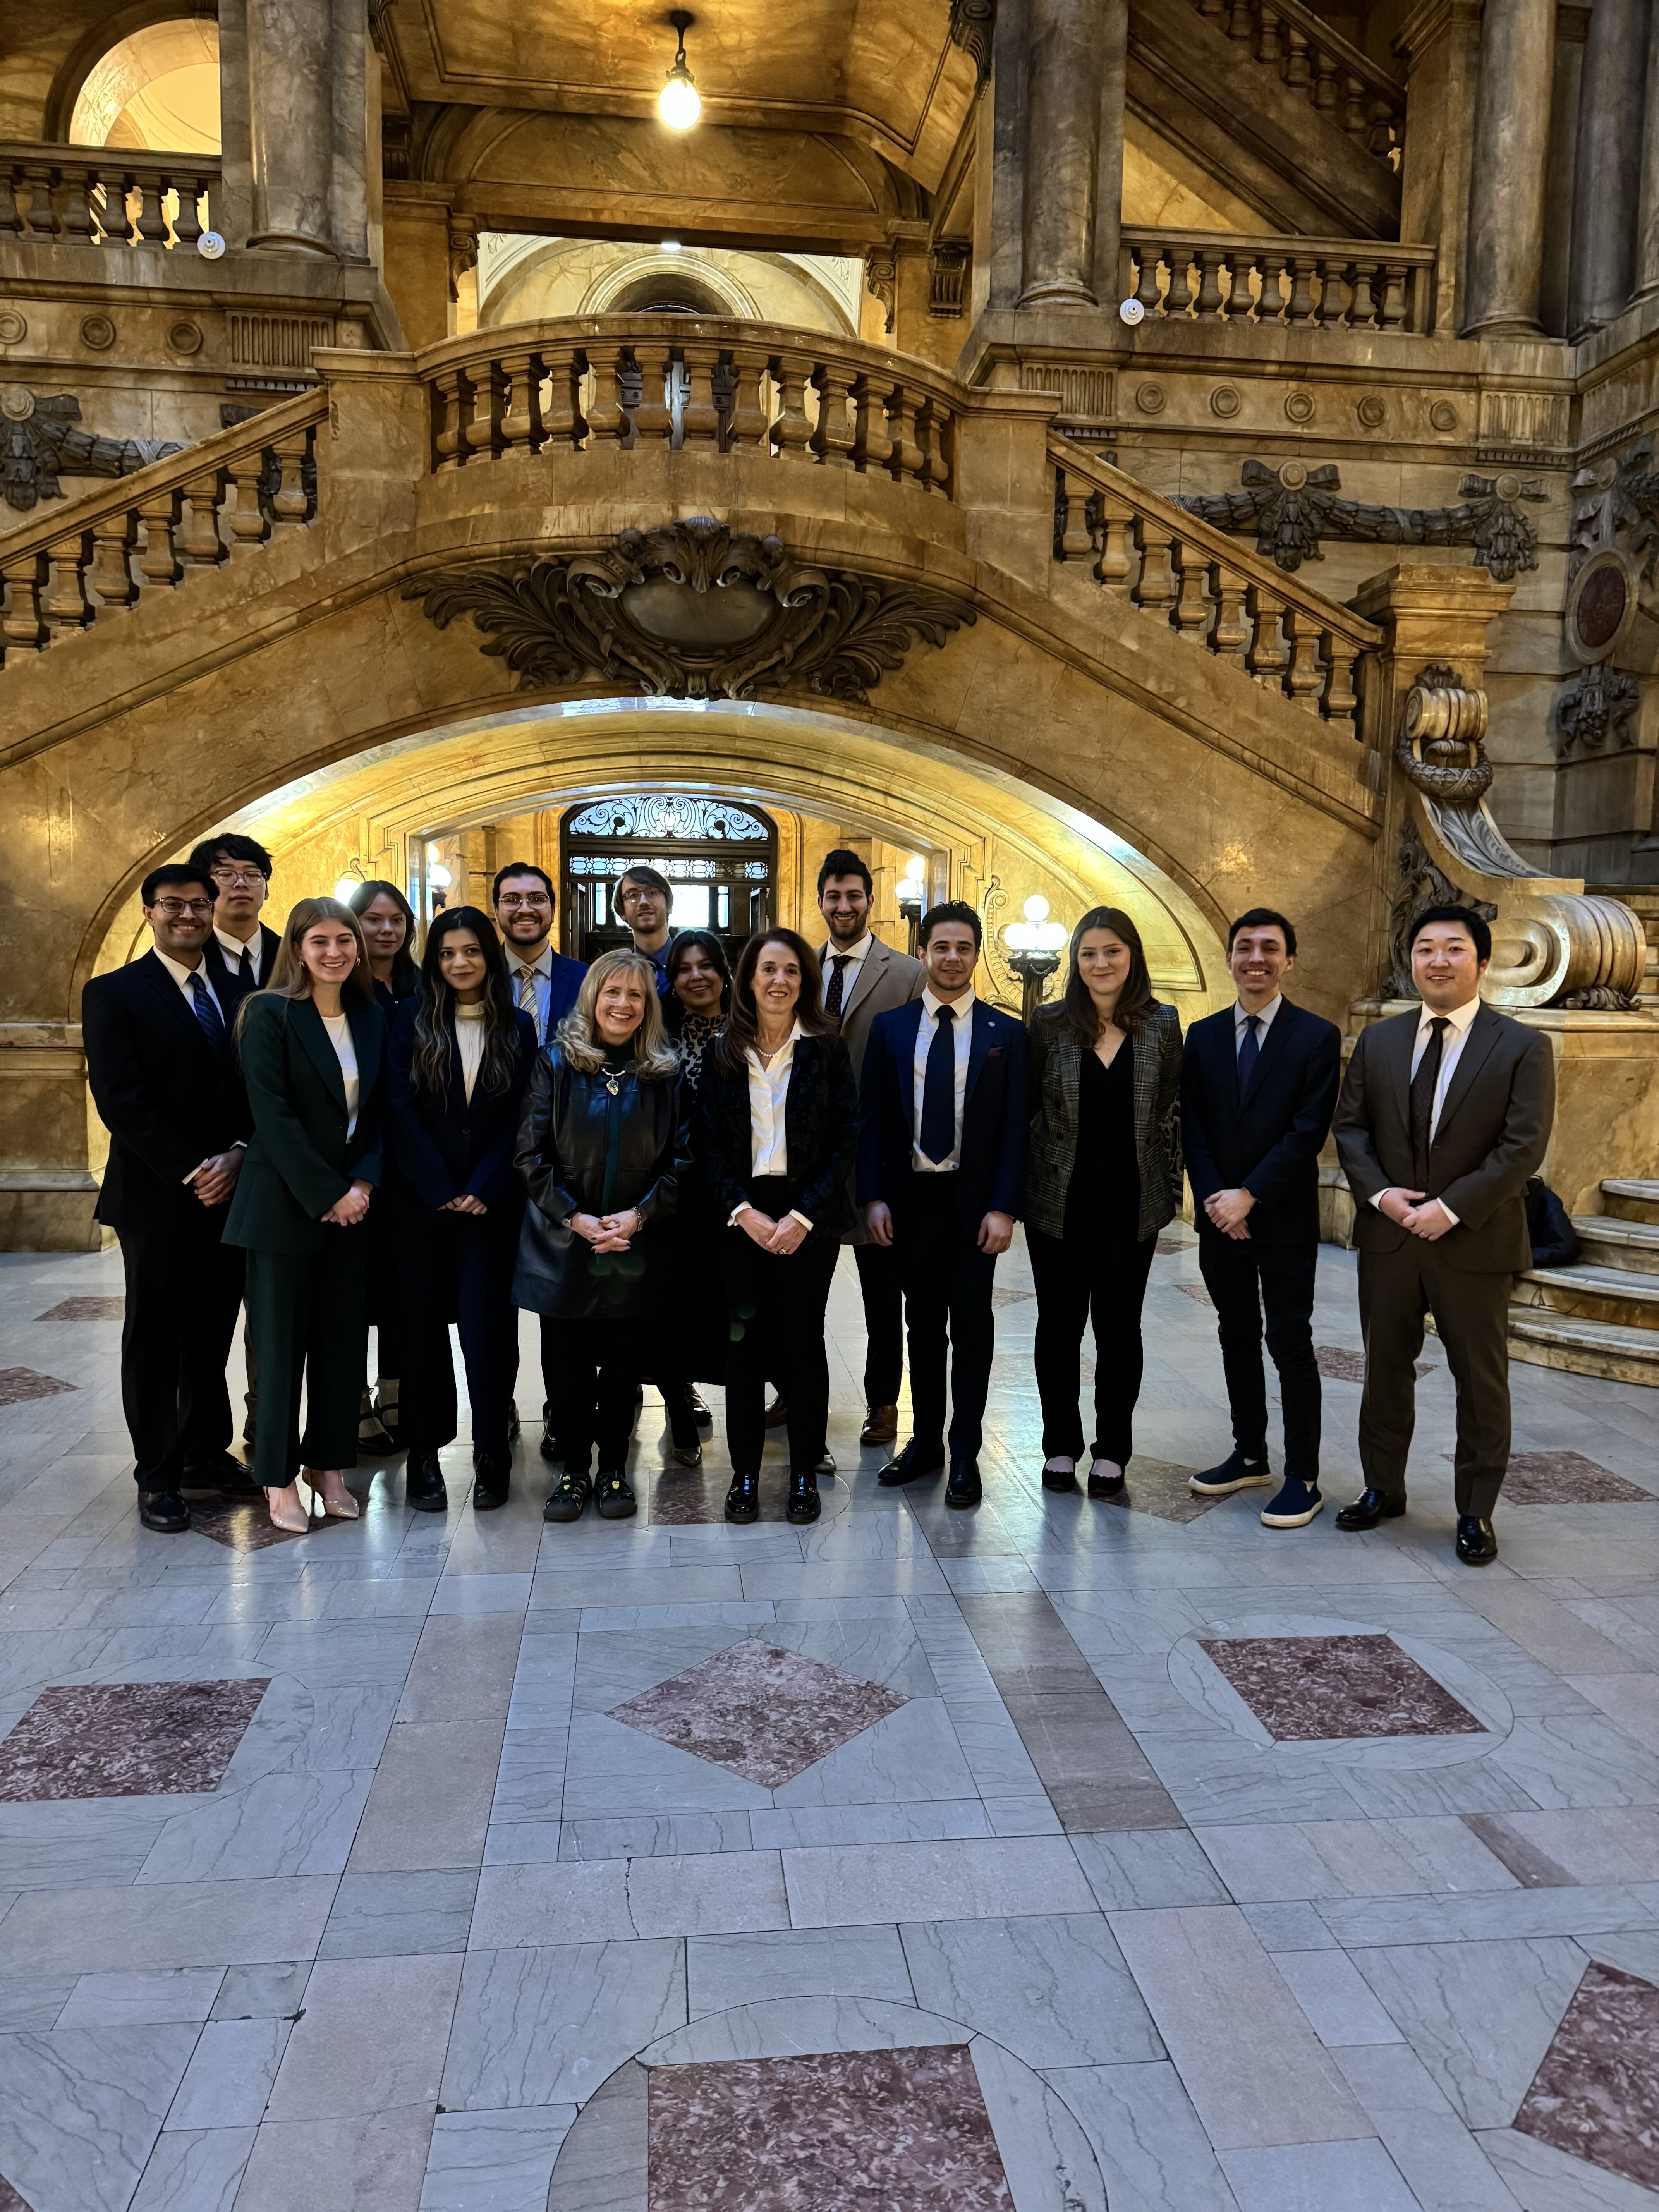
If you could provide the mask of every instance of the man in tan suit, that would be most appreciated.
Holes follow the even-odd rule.
[[[1335,1517],[1339,1529],[1368,1529],[1406,1510],[1406,1465],[1414,1424],[1414,1360],[1423,1344],[1425,1313],[1432,1312],[1456,1386],[1455,1455],[1456,1555],[1468,1565],[1487,1564],[1498,1553],[1491,1518],[1510,1457],[1510,1424],[1506,1328],[1513,1274],[1531,1264],[1523,1189],[1544,1158],[1554,1109],[1554,1070],[1548,1037],[1481,1003],[1478,987],[1492,956],[1487,923],[1462,906],[1432,906],[1413,924],[1409,956],[1421,1008],[1366,1028],[1356,1042],[1333,1125],[1340,1158],[1355,1200],[1360,1307],[1366,1364],[1358,1442],[1367,1487]]]

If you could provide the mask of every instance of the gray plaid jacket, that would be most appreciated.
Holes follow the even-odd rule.
[[[1060,1006],[1040,1009],[1030,1024],[1030,1093],[1036,1102],[1029,1152],[1025,1215],[1028,1224],[1054,1237],[1063,1236],[1066,1203],[1076,1151],[1080,1070],[1084,1047],[1064,1023]],[[1136,1146],[1140,1190],[1138,1235],[1141,1242],[1152,1236],[1177,1212],[1182,1176],[1178,1112],[1183,1035],[1175,1008],[1158,1003],[1152,1018],[1131,1036]]]

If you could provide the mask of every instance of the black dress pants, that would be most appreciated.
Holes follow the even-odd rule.
[[[204,1207],[192,1197],[165,1226],[118,1231],[125,1276],[125,1298],[121,1349],[122,1405],[135,1455],[135,1480],[141,1492],[177,1488],[188,1468],[211,1468],[232,1442],[233,1425],[225,1370],[243,1293],[244,1254],[220,1242],[228,1209]]]
[[[1365,1484],[1390,1498],[1404,1498],[1407,1457],[1414,1425],[1415,1360],[1423,1345],[1425,1314],[1432,1311],[1455,1385],[1455,1499],[1458,1515],[1491,1517],[1510,1455],[1511,1417],[1508,1376],[1507,1317],[1513,1286],[1512,1275],[1471,1272],[1449,1262],[1441,1244],[1407,1236],[1393,1253],[1359,1252],[1359,1305],[1366,1363],[1358,1428],[1358,1451]]]
[[[259,1412],[255,1446],[255,1480],[266,1488],[287,1487],[303,1465],[319,1470],[350,1468],[357,1464],[359,1406],[367,1350],[368,1243],[356,1226],[327,1228],[323,1249],[297,1255],[250,1249],[246,1254],[246,1301],[258,1364]],[[302,1388],[306,1415],[303,1436],[300,1420]]]
[[[903,1311],[902,1277],[896,1249],[871,1243],[853,1246],[866,1327],[866,1352],[863,1382],[866,1406],[890,1406],[896,1402],[903,1374]]]
[[[758,1474],[765,1441],[765,1391],[769,1379],[781,1390],[787,1409],[787,1436],[792,1473],[811,1474],[824,1449],[829,1401],[828,1364],[824,1341],[824,1316],[841,1246],[832,1239],[811,1237],[792,1254],[781,1256],[764,1252],[739,1225],[723,1231],[720,1263],[726,1287],[729,1334],[726,1364],[726,1413],[729,1458],[734,1473]],[[786,1192],[763,1178],[754,1185],[753,1204],[775,1218],[788,1212]]]
[[[1143,1376],[1142,1306],[1157,1238],[1086,1234],[1054,1238],[1027,1224],[1027,1241],[1038,1305],[1033,1360],[1043,1414],[1043,1456],[1083,1459],[1085,1438],[1079,1408],[1079,1355],[1085,1325],[1091,1320],[1095,1350],[1094,1437],[1088,1455],[1126,1468],[1133,1454],[1133,1418]]]
[[[593,1447],[597,1443],[599,1471],[603,1475],[625,1468],[633,1423],[640,1363],[639,1322],[623,1319],[570,1319],[545,1316],[543,1324],[544,1352],[555,1359],[551,1417],[562,1447],[562,1463],[567,1474],[590,1472]]]
[[[399,1421],[410,1449],[425,1454],[454,1440],[459,1417],[455,1374],[449,1339],[450,1321],[455,1322],[466,1374],[474,1452],[508,1450],[508,1411],[519,1364],[517,1313],[510,1297],[520,1209],[507,1201],[483,1216],[412,1208],[399,1212],[395,1236],[403,1296],[401,1330],[408,1363],[400,1387]]]
[[[377,1202],[362,1225],[368,1239],[368,1318],[375,1331],[374,1378],[381,1386],[389,1383],[397,1390],[404,1369],[402,1346],[403,1305],[407,1286],[401,1268],[402,1243],[381,1194],[377,1194]]]
[[[1286,1479],[1317,1486],[1321,1437],[1322,1389],[1311,1330],[1317,1248],[1316,1242],[1257,1243],[1200,1229],[1199,1252],[1200,1272],[1215,1304],[1236,1449],[1248,1459],[1265,1459],[1267,1444],[1267,1408],[1261,1346],[1264,1315],[1267,1346],[1279,1377],[1284,1435],[1284,1472]]]
[[[914,1175],[890,1205],[908,1335],[912,1401],[912,1436],[929,1458],[947,1445],[951,1457],[975,1457],[980,1449],[994,1338],[992,1297],[995,1261],[959,1222],[959,1182],[955,1173]],[[948,1356],[950,1420],[946,1437]]]

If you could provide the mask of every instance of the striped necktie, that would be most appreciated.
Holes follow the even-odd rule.
[[[222,1048],[226,1037],[226,1029],[222,1012],[199,969],[190,976],[191,1008],[210,1045],[216,1052]]]
[[[518,1003],[520,1009],[530,1013],[536,1025],[540,1041],[540,1024],[536,988],[537,971],[530,967],[521,966],[518,969]]]

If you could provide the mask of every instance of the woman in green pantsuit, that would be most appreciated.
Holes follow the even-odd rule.
[[[255,1475],[265,1489],[273,1525],[297,1533],[308,1527],[314,1505],[336,1518],[358,1516],[342,1471],[357,1464],[358,1408],[368,1333],[368,1243],[361,1227],[380,1176],[385,1018],[376,1002],[362,930],[348,906],[330,897],[300,901],[290,915],[269,986],[244,1000],[236,1035],[254,1127],[225,1228],[225,1242],[246,1249],[246,1304],[259,1370],[261,1409],[255,1444]],[[306,1394],[306,1433],[299,1434],[301,1383]]]

